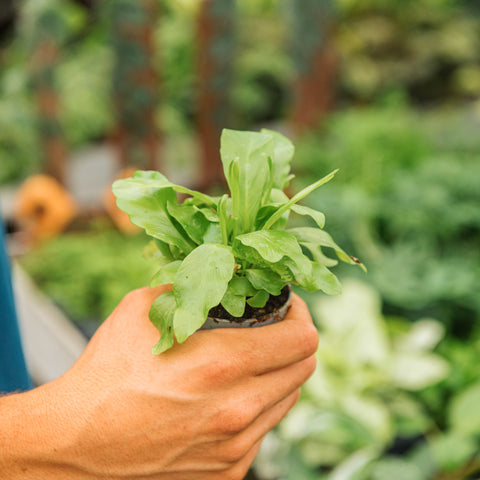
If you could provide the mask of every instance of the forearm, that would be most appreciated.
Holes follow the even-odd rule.
[[[66,418],[67,414],[61,399],[57,397],[54,385],[47,385],[28,392],[0,397],[0,469],[2,477],[12,480],[26,480],[44,478],[55,480],[60,478],[79,479],[83,478],[69,462],[67,437],[62,430],[64,425],[68,423]]]

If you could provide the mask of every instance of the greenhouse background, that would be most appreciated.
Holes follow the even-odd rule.
[[[0,11],[0,202],[16,273],[17,298],[26,304],[36,297],[49,314],[69,321],[63,327],[72,356],[79,352],[100,323],[128,291],[148,283],[151,272],[139,254],[145,240],[116,209],[110,190],[113,179],[130,175],[133,168],[160,170],[170,179],[201,191],[218,192],[225,188],[218,154],[221,128],[256,130],[266,127],[282,132],[295,142],[293,191],[339,168],[335,179],[304,202],[326,213],[329,231],[341,246],[363,261],[369,273],[339,266],[334,270],[343,283],[343,295],[304,294],[320,333],[317,368],[293,411],[265,440],[248,478],[259,480],[456,480],[480,478],[480,7],[476,0],[126,0],[5,0]],[[25,349],[37,384],[61,373],[61,361],[52,357],[53,370],[45,372],[37,362],[35,347]]]

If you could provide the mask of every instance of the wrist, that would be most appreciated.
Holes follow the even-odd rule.
[[[67,425],[72,426],[73,415],[68,413],[69,404],[65,400],[65,396],[57,383],[53,382],[28,392],[10,395],[0,398],[0,415],[2,419],[0,433],[0,471],[7,473],[5,477],[14,480],[20,479],[25,480],[47,478],[53,480],[58,478],[81,479],[71,461],[69,439],[72,432],[65,431]]]

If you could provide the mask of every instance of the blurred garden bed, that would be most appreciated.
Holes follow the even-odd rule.
[[[257,463],[259,478],[288,480],[359,479],[401,479],[416,480],[473,478],[479,468],[480,388],[477,364],[480,357],[480,306],[478,298],[480,271],[480,143],[473,133],[480,123],[478,110],[418,113],[406,107],[401,99],[393,97],[379,107],[338,113],[330,117],[325,129],[297,142],[297,182],[300,186],[338,166],[341,170],[333,182],[311,197],[315,207],[326,212],[329,223],[327,227],[343,246],[364,261],[370,271],[350,283],[351,270],[338,272],[346,287],[345,296],[335,300],[316,295],[306,296],[321,333],[319,368],[290,419],[271,434]],[[151,272],[140,254],[146,239],[142,235],[126,236],[99,222],[87,232],[68,233],[46,243],[24,256],[21,263],[40,287],[89,335],[129,290],[148,284]]]

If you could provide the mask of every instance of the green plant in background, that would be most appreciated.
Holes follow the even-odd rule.
[[[79,323],[93,320],[98,324],[110,314],[123,296],[133,289],[145,286],[153,273],[150,265],[139,256],[138,251],[145,242],[145,237],[141,235],[127,237],[114,231],[110,231],[103,229],[98,231],[93,230],[88,233],[65,234],[44,244],[33,250],[21,259],[21,264],[32,277],[37,285],[66,311],[68,315]],[[122,262],[117,261],[121,254]]]
[[[322,205],[327,214],[330,208],[342,213],[332,220],[330,230],[345,246],[357,252],[371,266],[369,279],[382,294],[390,308],[413,318],[425,312],[441,320],[458,335],[466,336],[474,329],[480,307],[476,293],[479,286],[480,252],[477,247],[480,230],[480,192],[477,187],[480,181],[479,147],[471,140],[468,149],[454,139],[466,129],[472,130],[472,119],[468,116],[453,122],[447,116],[433,115],[417,116],[404,109],[389,106],[366,111],[337,114],[324,137],[310,138],[298,144],[298,162],[307,179],[314,178],[316,170],[338,163],[344,173],[335,184],[311,195],[307,201],[310,206]],[[391,126],[389,132],[382,124]]]
[[[293,283],[308,291],[322,290],[330,295],[340,293],[340,284],[329,268],[337,263],[323,255],[322,247],[333,248],[339,259],[350,264],[361,264],[358,260],[348,256],[323,229],[325,219],[323,213],[297,204],[301,200],[333,177],[334,172],[313,183],[289,199],[283,191],[290,179],[290,163],[295,149],[288,139],[276,132],[264,130],[260,133],[224,130],[221,137],[221,157],[231,196],[216,198],[172,184],[160,172],[138,171],[131,179],[117,180],[112,187],[119,207],[127,213],[133,223],[141,227],[155,239],[150,245],[152,260],[160,267],[152,280],[151,286],[173,283],[173,291],[162,294],[153,303],[149,317],[161,333],[161,338],[152,351],[158,354],[173,346],[174,336],[180,343],[201,327],[207,318],[209,310],[221,304],[232,317],[242,317],[247,303],[254,308],[263,308],[271,296],[278,296],[287,284]],[[313,218],[317,228],[310,227],[285,229],[290,211]],[[176,192],[189,195],[182,203],[178,203]]]
[[[398,438],[410,439],[411,443],[431,430],[434,424],[425,408],[413,393],[443,379],[449,373],[449,366],[441,357],[432,351],[445,333],[440,323],[431,319],[422,319],[412,325],[402,318],[387,322],[381,313],[381,299],[377,292],[362,282],[350,280],[344,282],[344,294],[335,298],[313,297],[310,301],[311,310],[320,331],[317,370],[304,387],[301,399],[296,407],[271,435],[258,459],[257,467],[262,477],[286,480],[381,478],[400,479],[402,470],[418,472],[418,466],[397,460],[398,469],[389,464],[390,476],[376,476],[372,472],[387,468],[384,460],[378,461]],[[368,468],[371,476],[359,477]],[[424,478],[417,475],[405,478]]]

